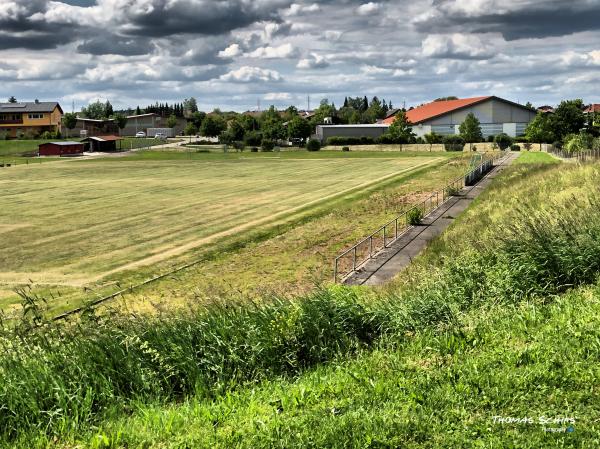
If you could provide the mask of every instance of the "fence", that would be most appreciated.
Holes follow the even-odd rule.
[[[562,150],[556,149],[547,152],[564,159],[574,159],[580,162],[592,161],[595,160],[600,159],[600,149],[584,150],[586,151],[569,152]]]
[[[334,263],[334,282],[341,278],[342,282],[359,269],[381,251],[388,247],[420,221],[420,218],[425,216],[455,195],[465,186],[472,186],[494,167],[494,162],[505,156],[501,154],[486,154],[475,168],[471,169],[464,175],[455,179],[441,189],[436,191],[425,199],[382,226],[359,242],[336,257]]]

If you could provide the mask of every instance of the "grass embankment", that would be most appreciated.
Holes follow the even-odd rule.
[[[8,211],[0,226],[6,238],[0,241],[7,249],[0,258],[0,282],[5,281],[4,305],[14,304],[18,299],[9,289],[16,284],[33,281],[39,294],[51,299],[55,312],[73,307],[83,299],[118,290],[118,285],[130,285],[198,258],[219,259],[220,266],[204,266],[181,273],[186,282],[175,283],[187,300],[189,295],[234,286],[263,288],[287,282],[312,286],[314,267],[330,266],[329,255],[368,230],[385,214],[397,213],[396,207],[408,198],[393,198],[398,189],[356,204],[355,213],[375,211],[365,219],[348,220],[348,206],[378,190],[404,182],[404,193],[411,194],[437,187],[464,170],[466,161],[413,155],[366,159],[358,154],[344,158],[321,155],[309,158],[300,154],[273,160],[257,155],[217,155],[195,154],[191,162],[173,153],[146,152],[125,158],[85,161],[75,161],[46,168],[7,172],[6,181],[11,181],[4,193],[20,201],[0,200]],[[329,213],[340,217],[335,227],[325,219],[293,237],[273,242],[263,252],[255,250],[259,242],[284,233],[301,223]],[[162,295],[174,300],[170,290],[153,285],[148,291],[154,300]],[[225,257],[247,245],[253,247],[235,259]],[[82,287],[93,287],[93,293],[81,291]],[[301,251],[309,253],[307,257],[299,258]]]
[[[371,294],[364,290],[335,287],[298,300],[267,302],[261,306],[218,304],[155,317],[89,318],[75,327],[51,326],[35,330],[33,303],[17,335],[7,330],[0,365],[4,382],[0,385],[0,428],[8,445],[33,447],[51,444],[70,447],[81,441],[99,447],[399,447],[442,447],[455,446],[514,447],[594,447],[598,442],[597,362],[600,355],[600,332],[594,324],[598,317],[598,288],[584,286],[596,282],[600,266],[600,200],[594,188],[600,180],[598,168],[539,166],[532,170],[524,166],[512,168],[478,201],[484,215],[465,216],[445,239],[446,255],[434,252],[429,264],[390,291]],[[492,417],[575,417],[575,432],[554,434],[536,425],[497,425]],[[340,358],[358,354],[354,362]],[[326,361],[329,365],[309,370]]]
[[[522,152],[514,163],[518,165],[521,164],[539,164],[558,163],[561,161],[549,153],[543,152]]]
[[[20,156],[26,154],[32,155],[36,155],[40,144],[49,142],[53,141],[52,139],[48,140],[37,140],[34,139],[30,140],[0,140],[0,159],[9,156]]]

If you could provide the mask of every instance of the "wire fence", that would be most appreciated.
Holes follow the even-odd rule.
[[[583,162],[594,161],[600,159],[600,149],[593,149],[582,151],[577,151],[571,152],[559,149],[553,149],[547,152],[561,158],[568,159],[573,159],[579,162]]]
[[[334,261],[334,283],[343,282],[351,275],[357,271],[381,251],[387,248],[402,236],[415,225],[419,224],[420,220],[444,203],[451,197],[457,195],[463,187],[474,185],[487,173],[491,170],[498,159],[506,157],[502,154],[485,154],[479,164],[463,175],[451,181],[444,187],[434,192],[424,200],[416,204],[398,216],[382,226],[336,257]]]

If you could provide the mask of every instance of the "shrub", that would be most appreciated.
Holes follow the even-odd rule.
[[[418,137],[415,139],[415,143],[418,144],[425,144],[426,142],[424,138],[422,137]]]
[[[321,148],[321,144],[319,140],[314,139],[310,139],[307,143],[306,145],[306,149],[309,151],[319,151]]]
[[[498,145],[501,150],[505,150],[510,147],[513,143],[513,139],[511,137],[504,133],[500,133],[494,137],[494,142]]]
[[[233,147],[237,150],[241,152],[243,152],[243,151],[245,148],[244,142],[240,141],[237,141],[233,142]]]
[[[458,187],[454,186],[450,186],[446,188],[446,192],[448,196],[458,196],[460,192],[460,190]]]
[[[387,133],[380,136],[376,139],[376,143],[381,144],[395,144],[397,143],[395,138],[389,134],[388,135]]]
[[[257,152],[260,150],[256,147],[252,147],[251,150],[251,152]]]
[[[7,140],[8,138],[8,132],[3,130],[0,130],[0,140]]]
[[[261,147],[262,151],[266,152],[270,152],[273,151],[275,145],[273,141],[269,139],[263,139],[261,143]]]
[[[360,137],[350,137],[334,136],[327,139],[326,145],[336,146],[347,145],[370,145],[375,143],[375,140],[373,138],[364,136]]]
[[[448,135],[444,137],[443,142],[445,146],[446,151],[463,151],[465,143],[464,139],[458,135]]]
[[[520,151],[521,149],[520,145],[516,144],[514,144],[510,146],[511,151]]]
[[[255,147],[257,147],[261,145],[262,139],[262,135],[260,132],[256,131],[248,131],[244,136],[244,142],[246,146]]]
[[[423,218],[423,210],[419,207],[415,207],[408,211],[407,216],[407,223],[410,225],[415,226],[420,224]]]
[[[552,145],[555,149],[560,150],[563,148],[563,145],[561,141],[556,141],[552,143]]]
[[[493,135],[489,135],[487,139],[487,142],[491,143],[495,141],[495,137],[497,137]]]
[[[342,149],[342,151],[347,152],[351,151],[350,150],[350,149],[348,146],[344,146]]]

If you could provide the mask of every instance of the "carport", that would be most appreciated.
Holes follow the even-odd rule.
[[[116,142],[122,140],[119,136],[95,136],[93,137],[89,137],[82,140],[86,145],[86,151],[91,152],[116,152],[117,150]]]

